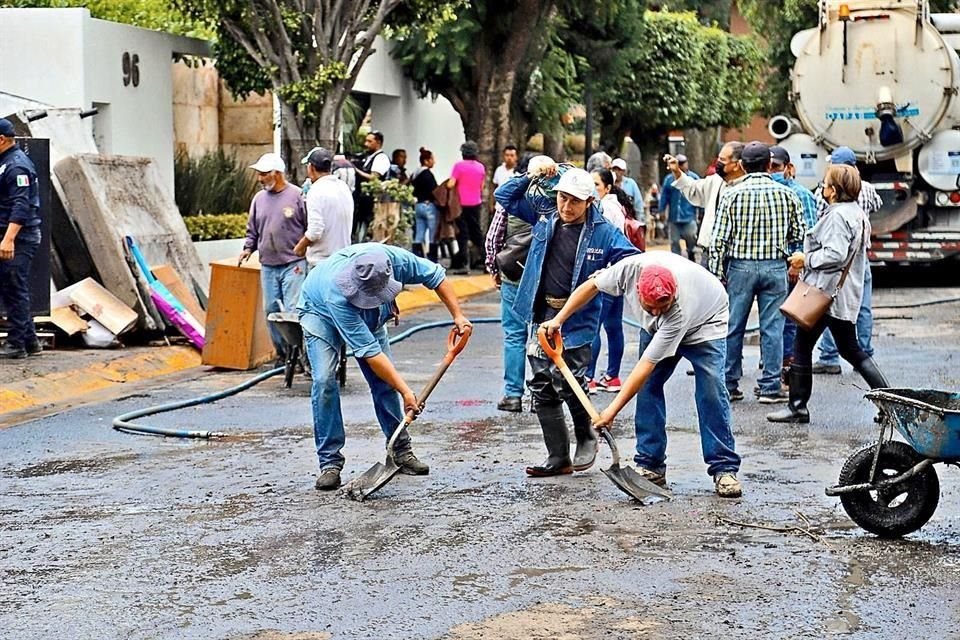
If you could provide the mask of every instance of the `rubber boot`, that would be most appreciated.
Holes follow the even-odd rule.
[[[439,259],[438,253],[439,245],[436,243],[430,243],[428,251],[428,259],[434,263],[438,263]]]
[[[422,246],[420,243],[414,242],[411,248],[412,253],[416,256],[422,258],[424,257]]]
[[[526,474],[533,477],[546,477],[573,473],[573,468],[569,453],[569,436],[564,417],[562,405],[554,405],[546,406],[538,403],[537,412],[548,454],[546,461],[542,465],[526,467]]]
[[[869,357],[855,367],[857,371],[868,384],[871,389],[884,388],[889,388],[890,385],[875,361],[872,357]]]
[[[794,364],[790,368],[789,381],[789,400],[785,409],[768,414],[766,418],[769,422],[782,423],[808,423],[810,418],[807,406],[812,390],[812,367]]]
[[[574,424],[574,430],[576,441],[576,447],[573,462],[573,470],[578,472],[587,470],[592,467],[596,459],[598,447],[598,439],[596,431],[592,428],[592,421],[585,409],[578,405],[570,408]]]

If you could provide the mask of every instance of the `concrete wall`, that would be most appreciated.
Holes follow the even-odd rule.
[[[173,115],[173,127],[175,150],[197,155],[217,150],[220,143],[220,124],[219,120],[220,106],[219,76],[214,66],[210,64],[193,67],[179,61],[172,64]]]

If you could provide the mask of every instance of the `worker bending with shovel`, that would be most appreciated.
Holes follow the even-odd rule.
[[[460,336],[471,330],[471,324],[461,312],[453,287],[440,266],[400,248],[376,243],[362,243],[341,249],[316,265],[309,273],[303,287],[298,307],[313,377],[311,395],[315,440],[320,470],[315,486],[319,490],[333,490],[340,486],[344,457],[341,452],[345,439],[337,374],[340,350],[344,344],[351,349],[370,388],[377,420],[387,440],[404,420],[404,413],[415,416],[421,411],[420,401],[393,365],[385,323],[399,316],[395,300],[404,285],[421,284],[435,291],[448,310]],[[410,436],[405,432],[394,442],[393,457],[401,472],[410,475],[427,475],[430,468],[413,454]]]
[[[634,396],[638,395],[635,418],[637,472],[658,486],[666,486],[666,409],[664,386],[683,357],[694,366],[695,392],[703,457],[713,478],[717,495],[726,498],[740,497],[743,489],[736,476],[741,464],[732,433],[730,403],[724,380],[728,308],[728,297],[723,285],[707,270],[679,255],[657,251],[627,258],[603,270],[576,289],[555,317],[541,324],[539,330],[550,337],[582,308],[592,303],[599,292],[626,297],[628,308],[641,322],[639,361],[611,403],[595,421],[596,428],[609,428],[615,418]]]
[[[584,170],[557,164],[544,155],[531,160],[528,174],[514,177],[497,188],[495,196],[503,209],[533,225],[532,238],[513,310],[529,324],[535,325],[552,319],[564,305],[571,291],[596,271],[638,251],[621,232],[605,219],[594,198],[595,188],[592,176]],[[526,467],[526,474],[535,477],[555,476],[589,469],[596,459],[597,434],[591,427],[591,418],[555,365],[541,347],[534,332],[527,351],[532,373],[530,387],[548,454],[544,464]],[[582,388],[586,389],[586,371],[591,359],[593,339],[598,330],[601,305],[599,299],[585,300],[578,312],[568,314],[569,322],[563,358]],[[575,455],[571,461],[569,437],[562,404],[567,404],[573,420],[576,443]]]

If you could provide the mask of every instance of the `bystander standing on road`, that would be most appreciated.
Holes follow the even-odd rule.
[[[667,219],[672,252],[681,256],[680,240],[684,241],[686,254],[689,259],[694,260],[697,240],[697,209],[679,190],[674,188],[673,183],[677,180],[671,171],[664,179],[660,193],[659,202],[659,209],[660,213],[667,212]],[[689,170],[687,157],[681,154],[676,157],[679,170],[693,180],[699,180],[700,176],[694,172]]]
[[[451,270],[465,273],[472,269],[484,271],[483,259],[479,257],[471,262],[470,258],[469,243],[472,243],[474,248],[478,253],[484,249],[484,235],[482,231],[480,218],[483,194],[483,186],[485,178],[485,166],[478,160],[479,148],[475,142],[468,140],[461,147],[462,160],[455,163],[451,171],[451,175],[447,182],[448,189],[456,187],[463,213],[456,219],[458,252],[451,258]]]
[[[873,325],[872,303],[873,279],[869,263],[864,274],[864,285],[860,308],[856,319],[857,337],[860,348],[869,356],[873,355],[872,339]],[[813,366],[813,374],[841,374],[840,355],[832,333],[829,328],[823,332],[819,344],[819,358]],[[884,203],[872,184],[861,179],[861,190],[857,201],[868,218],[880,210]],[[831,164],[841,164],[856,168],[856,156],[849,147],[839,147],[831,153],[830,160]],[[827,201],[822,197],[822,187],[817,189],[818,216],[822,216],[827,207]]]
[[[502,151],[502,162],[496,169],[493,176],[493,182],[494,188],[498,187],[517,174],[518,163],[519,161],[517,146],[511,144],[505,146]]]
[[[799,327],[795,343],[794,362],[790,372],[789,402],[784,410],[766,415],[770,422],[807,423],[810,419],[808,404],[812,391],[812,353],[817,340],[826,327],[830,327],[837,339],[840,352],[872,389],[890,386],[875,361],[859,347],[855,323],[863,295],[864,271],[870,268],[866,253],[871,229],[869,219],[857,202],[862,182],[856,168],[841,164],[834,164],[827,170],[822,190],[829,206],[814,228],[805,237],[803,251],[790,257],[791,268],[803,270],[803,282],[828,294],[836,293],[827,313],[809,331]],[[848,274],[840,286],[845,269]]]
[[[705,209],[695,247],[696,259],[701,265],[706,266],[709,258],[706,252],[711,243],[716,210],[722,193],[728,188],[739,183],[745,176],[740,160],[744,146],[741,142],[733,141],[725,144],[718,154],[714,173],[703,178],[695,179],[683,173],[675,158],[666,155],[664,159],[675,180],[671,187],[677,190],[693,205]]]
[[[628,170],[626,161],[622,158],[617,158],[612,161],[610,169],[615,177],[616,186],[622,190],[632,201],[632,208],[627,212],[628,216],[632,217],[646,227],[645,199],[639,186],[634,179],[626,175]]]
[[[759,400],[762,404],[787,401],[780,382],[783,353],[783,316],[779,310],[787,295],[787,259],[795,248],[801,247],[805,230],[802,203],[792,190],[775,182],[769,175],[770,157],[769,145],[752,141],[743,148],[740,164],[747,175],[744,180],[721,195],[717,209],[712,242],[709,249],[709,270],[726,284],[729,296],[730,318],[727,338],[726,383],[731,400],[742,400],[744,396],[738,385],[742,375],[743,339],[751,308],[755,299],[758,303],[763,371],[758,380],[760,389]]]
[[[794,179],[795,167],[792,162],[788,151],[783,146],[775,145],[770,148],[771,156],[770,173],[773,180],[778,183],[788,187],[797,195],[803,206],[804,223],[809,230],[817,223],[817,204],[812,192]],[[783,359],[781,371],[781,384],[787,384],[789,376],[789,368],[792,363],[794,344],[797,328],[796,324],[788,318],[784,318]],[[797,281],[798,275],[794,270],[788,270],[788,295],[793,289]],[[760,387],[754,387],[755,394],[760,394]]]
[[[13,123],[6,119],[0,119],[0,299],[5,307],[10,330],[0,352],[0,359],[20,359],[40,353],[42,349],[37,338],[31,313],[30,280],[31,264],[41,244],[41,225],[39,193],[36,170],[32,162],[16,143]]]
[[[438,185],[436,178],[432,170],[435,163],[435,158],[433,152],[425,147],[419,147],[419,167],[414,173],[411,179],[416,202],[415,207],[414,232],[412,249],[414,254],[420,257],[427,257],[434,263],[438,262],[438,246],[436,239],[440,214],[434,193]]]
[[[446,278],[443,268],[400,248],[376,243],[363,243],[343,248],[310,272],[298,306],[313,377],[311,393],[315,442],[320,470],[315,486],[318,490],[331,490],[340,486],[340,475],[345,459],[341,452],[345,439],[337,372],[341,349],[345,344],[352,352],[370,389],[377,420],[387,440],[403,420],[405,412],[419,413],[420,401],[392,363],[386,323],[398,315],[395,299],[404,285],[421,284],[436,291],[461,335],[472,327],[461,311],[454,289]],[[394,458],[402,473],[426,476],[430,468],[413,454],[410,436],[405,432],[394,445]]]
[[[345,183],[331,173],[333,162],[333,153],[321,147],[315,147],[304,160],[311,183],[311,187],[306,196],[307,227],[303,237],[294,248],[295,255],[305,255],[309,270],[339,250],[351,244],[351,235],[354,207],[352,193]]]
[[[390,169],[387,176],[388,179],[396,179],[402,184],[406,184],[410,181],[406,170],[407,154],[405,149],[399,148],[392,151]]]
[[[635,416],[636,444],[635,462],[641,475],[663,487],[666,483],[666,455],[667,451],[665,385],[683,357],[693,365],[695,373],[695,393],[703,458],[714,481],[716,493],[721,497],[732,498],[742,495],[742,487],[736,476],[741,460],[735,450],[730,404],[724,384],[728,311],[728,296],[722,284],[701,266],[672,253],[652,252],[627,258],[599,273],[576,289],[556,317],[542,324],[540,330],[550,335],[600,292],[626,300],[642,324],[639,361],[610,405],[602,411],[596,424],[608,427],[633,397],[637,396]]]
[[[368,228],[374,217],[374,198],[363,192],[362,185],[368,181],[385,179],[390,171],[391,163],[383,149],[384,137],[382,132],[375,130],[366,135],[364,141],[364,148],[367,152],[359,167],[354,168],[355,186],[354,196],[356,204],[355,208],[353,237],[356,242],[365,242]]]
[[[513,178],[495,191],[501,206],[535,226],[514,309],[526,322],[536,325],[553,318],[564,305],[572,290],[600,269],[638,252],[626,237],[605,220],[594,199],[595,186],[590,174],[583,170],[549,161],[539,165],[526,175]],[[527,467],[526,474],[536,477],[552,476],[586,470],[595,462],[598,438],[591,427],[590,417],[553,363],[545,354],[534,335],[527,352],[532,372],[530,387],[548,454],[545,463]],[[563,357],[582,387],[586,387],[585,372],[590,360],[593,339],[597,332],[601,307],[600,300],[593,300],[570,318]],[[563,409],[564,402],[572,415],[577,444],[574,458],[570,457],[569,435]]]
[[[261,156],[257,163],[250,166],[257,174],[257,179],[262,188],[253,198],[251,202],[243,251],[239,257],[238,264],[243,264],[256,250],[259,255],[261,284],[265,314],[280,311],[292,311],[296,306],[307,269],[303,251],[298,255],[295,250],[307,232],[307,216],[300,189],[285,180],[285,164],[278,154],[268,153]],[[279,361],[285,361],[285,345],[279,332],[268,322],[270,333]]]

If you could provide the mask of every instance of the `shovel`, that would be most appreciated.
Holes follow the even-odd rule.
[[[620,456],[616,441],[609,429],[606,425],[598,430],[609,447],[613,458],[611,466],[601,472],[606,476],[622,491],[640,502],[651,494],[668,499],[672,498],[672,492],[658,486],[642,476],[634,469],[620,466]],[[559,329],[554,333],[556,345],[552,345],[545,332],[538,332],[538,339],[541,347],[558,368],[566,381],[591,417],[597,419],[599,414],[562,357],[563,345],[561,333]]]
[[[343,492],[349,497],[358,501],[362,501],[388,483],[401,470],[394,458],[394,444],[399,437],[415,419],[416,415],[411,411],[406,413],[404,420],[395,430],[388,441],[386,449],[386,460],[382,463],[378,462],[362,474],[343,487]],[[447,352],[435,373],[427,383],[418,398],[421,411],[427,399],[456,357],[466,347],[471,331],[470,329],[459,335],[455,326],[449,334],[447,344]]]

